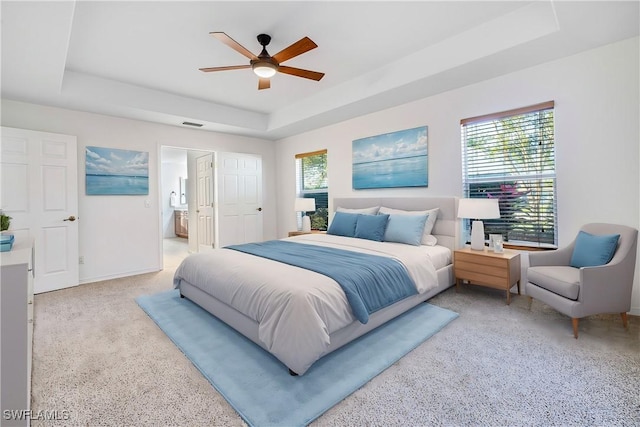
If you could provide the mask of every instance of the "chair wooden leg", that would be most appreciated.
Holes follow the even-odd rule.
[[[621,316],[623,324],[623,326],[626,330],[628,327],[628,322],[627,313],[622,311]]]
[[[575,339],[578,339],[578,329],[579,319],[577,318],[572,318],[572,323],[574,335]]]
[[[532,305],[533,297],[529,296],[528,297],[528,309],[530,312]]]

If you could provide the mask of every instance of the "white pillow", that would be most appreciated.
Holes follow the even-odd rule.
[[[437,243],[437,238],[431,234],[440,208],[429,209],[431,210],[415,211],[410,211],[390,208],[381,206],[377,212],[381,214],[408,215],[420,215],[429,214],[425,223],[422,239],[422,245],[435,246]]]
[[[338,207],[336,210],[337,212],[350,213],[356,213],[368,215],[374,215],[378,214],[379,206],[374,206],[374,207],[355,209]]]

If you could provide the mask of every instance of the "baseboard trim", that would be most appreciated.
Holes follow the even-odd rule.
[[[84,278],[79,281],[79,285],[93,283],[108,280],[116,279],[138,275],[162,271],[158,268],[152,268],[150,269],[140,270],[136,271],[119,273],[111,275],[93,277],[91,278]]]

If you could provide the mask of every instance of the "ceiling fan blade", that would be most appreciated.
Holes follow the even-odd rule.
[[[254,54],[223,32],[210,32],[210,36],[211,35],[219,40],[236,51],[252,60],[258,58]]]
[[[259,81],[258,88],[259,90],[268,89],[270,88],[270,79],[264,78],[260,78]]]
[[[296,56],[300,55],[317,47],[317,46],[312,40],[307,37],[305,37],[300,40],[287,47],[281,51],[271,57],[279,63],[281,63]]]
[[[324,73],[297,68],[285,66],[280,65],[278,69],[279,72],[300,77],[318,81],[322,79],[324,75]]]
[[[244,69],[251,68],[251,65],[237,65],[235,66],[231,66],[213,67],[201,68],[198,70],[205,72],[222,71],[229,70]]]

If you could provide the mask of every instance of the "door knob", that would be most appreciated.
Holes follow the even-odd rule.
[[[62,221],[70,221],[72,222],[76,220],[76,217],[72,215],[67,218]]]
[[[262,211],[262,208],[260,207],[259,206],[256,210],[260,212]]]

